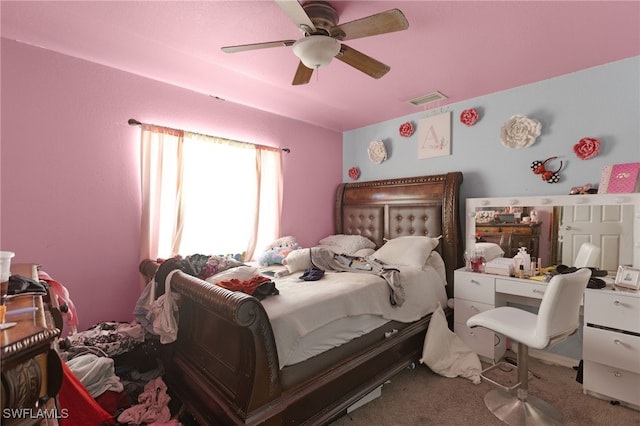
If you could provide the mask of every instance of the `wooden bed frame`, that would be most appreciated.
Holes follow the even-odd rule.
[[[325,424],[345,413],[347,408],[378,387],[391,377],[420,358],[430,315],[412,324],[401,324],[399,330],[389,337],[379,330],[340,347],[291,367],[279,368],[274,336],[265,310],[257,299],[240,292],[234,293],[178,271],[171,280],[172,290],[181,294],[178,340],[167,348],[165,360],[166,383],[201,425],[298,425]],[[404,235],[443,236],[438,248],[447,266],[447,297],[453,297],[453,271],[463,264],[463,249],[458,196],[462,178],[460,171],[439,175],[342,184],[337,188],[335,208],[335,234],[358,234],[370,237],[379,247],[386,239]],[[140,263],[140,270],[149,280],[158,268],[157,262],[146,260]],[[453,311],[443,306],[448,317]]]

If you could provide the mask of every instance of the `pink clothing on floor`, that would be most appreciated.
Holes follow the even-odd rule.
[[[78,319],[76,309],[74,304],[70,297],[68,290],[59,282],[50,277],[47,273],[43,271],[38,272],[39,279],[48,283],[50,289],[57,299],[58,304],[62,306],[66,305],[68,309],[67,312],[62,314],[66,321],[66,322],[74,331],[78,324]]]
[[[118,416],[118,422],[122,423],[138,425],[144,423],[165,423],[169,421],[171,417],[170,410],[168,406],[171,397],[166,393],[167,387],[160,376],[149,381],[145,386],[143,391],[138,398],[138,404],[127,409]]]
[[[182,426],[182,423],[176,419],[172,419],[168,422],[164,423],[155,422],[147,425],[148,426]]]

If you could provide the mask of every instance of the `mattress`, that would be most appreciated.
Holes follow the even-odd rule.
[[[441,273],[429,264],[420,268],[403,266],[399,267],[401,283],[405,291],[405,301],[401,307],[390,304],[388,284],[384,279],[374,274],[363,272],[326,272],[323,278],[317,281],[302,281],[299,273],[274,279],[280,295],[267,297],[262,303],[270,319],[277,347],[280,368],[294,365],[339,346],[380,327],[391,320],[406,323],[416,321],[433,312],[439,305],[446,306],[446,283]]]

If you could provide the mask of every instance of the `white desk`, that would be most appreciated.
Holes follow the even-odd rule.
[[[484,360],[492,363],[500,360],[504,355],[506,348],[505,338],[486,329],[480,328],[471,329],[466,326],[467,319],[476,314],[500,306],[504,306],[509,301],[537,307],[545,291],[547,284],[539,281],[497,275],[474,273],[463,268],[455,271],[454,276],[455,284],[454,327],[455,333]]]
[[[615,290],[611,285],[603,289],[586,289],[584,301],[584,340],[582,349],[584,362],[583,377],[584,392],[604,399],[617,400],[636,409],[640,409],[640,293]],[[538,306],[548,283],[533,280],[486,274],[474,273],[463,268],[455,271],[454,332],[482,359],[491,363],[499,361],[504,355],[506,348],[505,338],[483,328],[471,329],[465,325],[468,318],[480,312],[505,305],[508,301],[531,306]],[[531,349],[530,356],[540,356],[542,352]],[[577,365],[578,360],[569,360],[569,364]]]

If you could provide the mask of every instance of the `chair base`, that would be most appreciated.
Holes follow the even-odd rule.
[[[498,387],[508,392],[512,392],[521,386],[522,382],[519,381],[511,386],[504,385],[494,380],[487,376],[487,374],[495,369],[499,369],[507,373],[511,373],[518,370],[517,365],[504,361],[496,363],[481,371],[480,376],[482,380],[489,382]],[[527,371],[527,380],[530,380],[535,376],[529,371]]]
[[[504,422],[512,426],[539,425],[560,425],[564,424],[563,416],[559,411],[543,400],[531,395],[526,395],[525,399],[521,399],[514,394],[501,389],[494,389],[485,395],[484,400],[487,407],[495,416]]]

